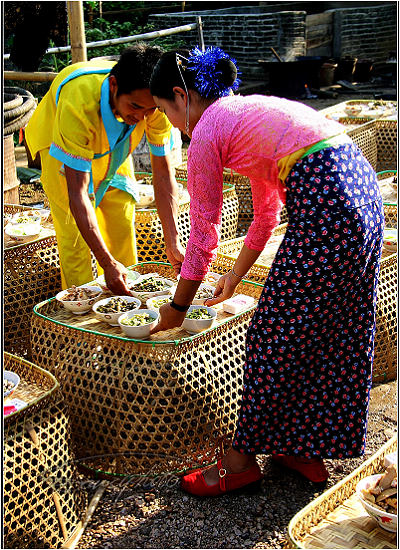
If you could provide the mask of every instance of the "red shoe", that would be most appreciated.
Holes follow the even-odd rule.
[[[298,472],[309,480],[315,483],[320,483],[324,482],[328,479],[329,475],[322,459],[318,458],[310,458],[310,459],[280,454],[276,454],[271,456],[273,462]]]
[[[191,494],[198,496],[219,496],[245,487],[246,491],[252,491],[259,487],[263,476],[257,463],[244,472],[236,473],[227,473],[227,471],[222,465],[222,459],[217,460],[217,466],[219,470],[219,482],[211,486],[207,484],[203,475],[203,470],[197,470],[185,476],[181,480],[181,489]]]

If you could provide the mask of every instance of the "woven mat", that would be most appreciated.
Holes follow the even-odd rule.
[[[355,493],[350,498],[344,501],[335,511],[328,514],[326,518],[310,530],[309,534],[301,541],[303,548],[328,548],[332,549],[341,548],[356,549],[360,548],[364,549],[397,548],[396,539],[396,533],[392,533],[379,527],[376,521],[367,514]]]

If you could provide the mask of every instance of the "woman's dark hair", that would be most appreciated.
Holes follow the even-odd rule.
[[[145,89],[150,87],[150,79],[154,68],[156,64],[160,59],[164,51],[159,46],[153,46],[143,43],[139,43],[123,51],[116,65],[111,69],[110,74],[115,76],[118,88],[118,95],[124,94],[128,94],[137,89]]]
[[[228,94],[233,85],[237,79],[237,70],[235,65],[231,59],[227,58],[218,59],[212,66],[212,71],[204,72],[198,70],[189,60],[191,53],[187,50],[178,50],[164,53],[155,66],[150,82],[150,90],[153,95],[165,99],[172,100],[174,97],[173,88],[177,86],[197,91],[204,98],[210,98],[214,99]],[[178,67],[179,60],[181,62]]]

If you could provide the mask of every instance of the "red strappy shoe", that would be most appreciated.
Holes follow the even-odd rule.
[[[329,475],[322,459],[316,457],[311,459],[280,454],[276,454],[271,457],[275,463],[298,472],[309,480],[315,483],[323,483],[328,479]]]
[[[222,466],[222,458],[217,461],[219,480],[215,485],[207,485],[203,474],[204,470],[197,470],[185,476],[181,480],[181,489],[193,495],[200,496],[218,496],[244,488],[246,491],[251,492],[256,490],[260,487],[263,476],[257,462],[247,470],[239,473],[228,473],[226,469]]]

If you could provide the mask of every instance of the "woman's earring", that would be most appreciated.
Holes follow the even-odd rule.
[[[188,136],[189,130],[189,96],[187,93],[187,102],[186,109],[185,126],[185,132]]]

